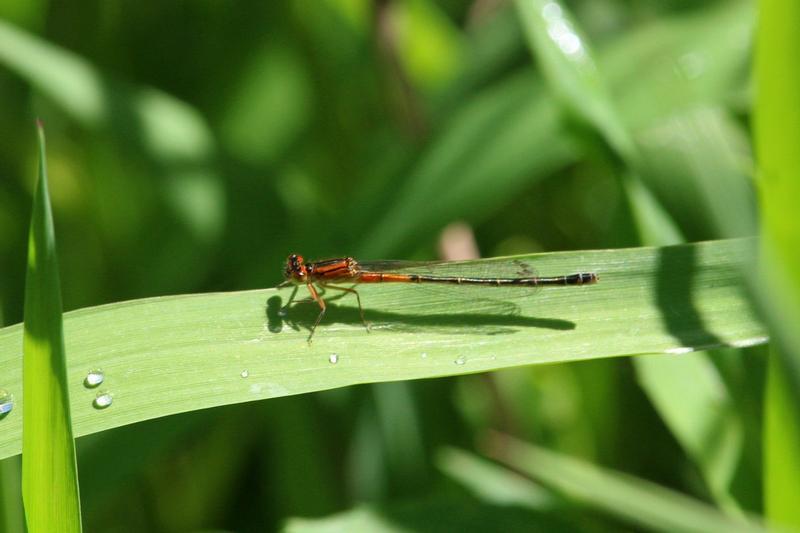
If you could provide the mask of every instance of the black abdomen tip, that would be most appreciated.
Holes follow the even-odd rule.
[[[564,284],[571,285],[575,285],[592,284],[598,282],[598,276],[594,273],[579,273],[561,278]]]

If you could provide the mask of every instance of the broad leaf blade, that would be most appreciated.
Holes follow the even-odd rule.
[[[760,344],[767,341],[765,330],[753,313],[744,292],[740,269],[755,243],[750,240],[729,240],[670,247],[570,252],[535,255],[525,258],[543,275],[595,270],[601,278],[597,285],[545,288],[533,297],[504,302],[493,300],[493,287],[485,288],[486,297],[466,300],[445,291],[428,292],[425,285],[385,284],[358,288],[373,332],[365,332],[352,296],[330,301],[328,312],[311,345],[305,339],[318,311],[313,305],[297,304],[284,318],[276,311],[289,295],[289,289],[162,297],[114,304],[67,313],[65,323],[69,354],[69,383],[72,388],[74,425],[77,436],[177,412],[366,383],[447,376],[525,365],[654,353],[679,353],[716,346]],[[13,385],[19,378],[20,327],[14,326],[0,330],[0,371]],[[85,374],[96,367],[105,371],[107,389],[114,394],[114,404],[102,412],[90,406],[96,392],[82,387]],[[13,413],[1,422],[0,458],[19,453],[20,421]],[[500,271],[519,268],[513,257],[472,262],[480,272],[492,267]]]

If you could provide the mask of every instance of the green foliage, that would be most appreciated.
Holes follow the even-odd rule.
[[[795,28],[800,21],[800,8],[797,3],[779,0],[762,1],[756,62],[757,110],[755,117],[755,140],[759,158],[760,196],[762,212],[761,280],[761,299],[772,326],[776,341],[770,355],[766,409],[765,440],[765,505],[768,517],[777,524],[800,529],[800,510],[791,495],[800,491],[800,337],[796,325],[800,319],[800,223],[797,216],[797,199],[800,195],[800,156],[796,148],[800,140],[800,112],[797,105],[800,75],[796,60],[800,44]]]
[[[544,450],[505,436],[496,436],[489,453],[517,471],[533,476],[565,497],[581,501],[650,530],[669,531],[762,531],[756,523],[743,519],[731,519],[701,502],[643,480],[617,472],[610,472],[600,467]]]
[[[22,418],[23,428],[22,494],[24,502],[27,529],[32,532],[49,531],[77,532],[81,530],[77,472],[67,379],[62,317],[62,307],[53,222],[49,198],[44,134],[41,124],[39,130],[39,177],[36,188],[30,231],[25,306],[24,341],[22,346],[24,383],[13,388],[24,392],[22,409],[18,409],[15,418]],[[21,353],[17,345],[14,353]]]
[[[780,495],[795,494],[793,427],[797,410],[792,297],[797,273],[765,271],[757,288],[778,287],[762,301],[770,331],[784,339],[781,365],[770,363],[771,378],[792,378],[763,396],[767,362],[763,348],[697,349],[762,343],[768,334],[751,309],[747,284],[759,246],[774,254],[772,266],[793,264],[796,193],[796,53],[787,45],[795,19],[780,15],[759,33],[759,114],[753,115],[749,73],[756,16],[751,0],[636,2],[601,0],[494,2],[420,0],[145,4],[92,2],[73,5],[7,0],[0,10],[0,279],[0,318],[5,325],[22,322],[36,148],[30,125],[40,115],[48,125],[51,196],[59,243],[69,397],[77,443],[83,515],[87,530],[146,531],[310,529],[429,530],[609,530],[653,526],[663,512],[671,524],[744,525],[752,512],[791,523]],[[373,331],[364,332],[352,296],[328,296],[331,308],[310,346],[304,341],[317,310],[301,303],[283,317],[276,312],[289,290],[275,292],[285,256],[434,259],[453,242],[445,226],[458,220],[466,224],[482,256],[499,258],[461,266],[469,272],[517,272],[511,256],[526,256],[543,275],[597,270],[602,280],[595,286],[545,289],[533,297],[418,287],[365,287],[361,293]],[[596,474],[592,495],[569,494],[531,469],[508,483],[508,469],[469,454],[453,455],[451,448],[478,449],[491,428],[547,449],[550,467],[569,456]],[[0,422],[0,457],[16,455],[22,443],[22,327],[0,328],[0,389],[13,394],[17,405]],[[0,464],[0,527],[19,532],[18,464],[13,457]],[[760,173],[774,174],[757,216],[749,125],[755,117]],[[106,372],[102,386],[88,389],[82,381],[96,368]],[[619,470],[637,478],[615,502]],[[91,402],[108,391],[113,405],[98,411]],[[758,216],[769,239],[752,242]],[[774,15],[791,1],[765,0]],[[536,255],[548,250],[599,250]],[[684,241],[709,243],[663,248]]]

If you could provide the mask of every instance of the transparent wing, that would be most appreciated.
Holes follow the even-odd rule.
[[[540,291],[541,287],[519,285],[499,287],[492,285],[445,284],[427,283],[388,283],[358,284],[352,285],[359,290],[378,291],[383,294],[397,293],[398,305],[410,304],[425,307],[424,302],[446,301],[459,301],[461,307],[482,312],[489,312],[511,314],[518,312],[518,307],[512,301],[531,297]],[[375,272],[405,274],[414,274],[445,277],[470,277],[490,279],[503,278],[525,278],[536,277],[536,270],[524,261],[506,258],[475,261],[408,261],[396,260],[358,261],[360,269],[367,272]]]
[[[438,276],[454,276],[490,278],[529,278],[538,276],[536,269],[527,262],[517,259],[505,259],[501,260],[461,261],[411,261],[395,260],[357,261],[363,271],[408,274],[422,274]]]

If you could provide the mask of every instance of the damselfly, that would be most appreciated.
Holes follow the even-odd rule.
[[[535,276],[526,271],[524,277],[474,277],[443,275],[436,274],[437,266],[452,264],[447,262],[434,262],[426,264],[385,261],[371,262],[360,262],[351,257],[338,258],[306,263],[303,257],[294,253],[288,257],[284,273],[286,280],[279,287],[294,285],[294,289],[284,309],[285,311],[291,305],[300,286],[306,285],[312,299],[320,306],[320,312],[310,331],[308,342],[310,343],[315,331],[327,311],[325,300],[321,297],[320,289],[332,289],[354,294],[358,304],[361,320],[369,331],[358,291],[351,287],[344,287],[339,284],[384,283],[424,283],[483,286],[488,287],[520,287],[565,286],[590,284],[598,282],[598,276],[594,273],[579,273],[561,276],[547,277]],[[408,273],[402,271],[412,266],[419,269],[420,265],[426,265],[431,274]]]

